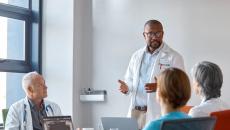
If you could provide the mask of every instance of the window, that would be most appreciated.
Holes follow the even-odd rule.
[[[17,6],[27,8],[29,7],[29,0],[0,0],[0,4],[1,3]]]
[[[24,61],[25,59],[25,23],[24,21],[10,18],[2,17],[0,15],[0,41],[0,58],[3,59],[7,59],[20,60]]]
[[[42,38],[41,40],[42,32],[42,0],[0,0],[0,110],[4,108],[9,108],[11,104],[25,96],[21,86],[21,80],[24,74],[31,71],[36,71],[41,73],[41,44]],[[0,125],[2,122],[2,116],[0,111]]]

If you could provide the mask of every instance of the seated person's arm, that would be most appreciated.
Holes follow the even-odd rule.
[[[17,113],[16,109],[20,109],[18,108],[14,108],[16,107],[11,106],[8,112],[5,125],[5,130],[19,130],[20,128],[20,123],[19,119],[20,117],[19,115],[21,114]]]

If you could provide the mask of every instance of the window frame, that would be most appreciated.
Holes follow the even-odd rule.
[[[19,20],[23,20],[25,23],[25,44],[24,48],[25,52],[25,60],[4,59],[0,59],[0,71],[3,72],[7,72],[26,73],[32,71],[36,71],[40,73],[42,72],[42,64],[41,66],[42,60],[42,9],[42,0],[29,0],[29,4],[28,8],[25,8],[8,4],[0,3],[0,16]]]

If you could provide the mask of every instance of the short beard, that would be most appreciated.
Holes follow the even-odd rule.
[[[152,53],[161,46],[162,43],[158,41],[155,42],[158,42],[153,44],[151,43],[147,45],[148,49],[149,52]],[[156,46],[151,46],[154,45]]]

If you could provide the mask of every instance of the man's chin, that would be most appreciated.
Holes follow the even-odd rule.
[[[157,42],[158,43],[151,43],[150,47],[151,45],[151,49],[152,48],[156,49],[160,47],[161,43]]]

